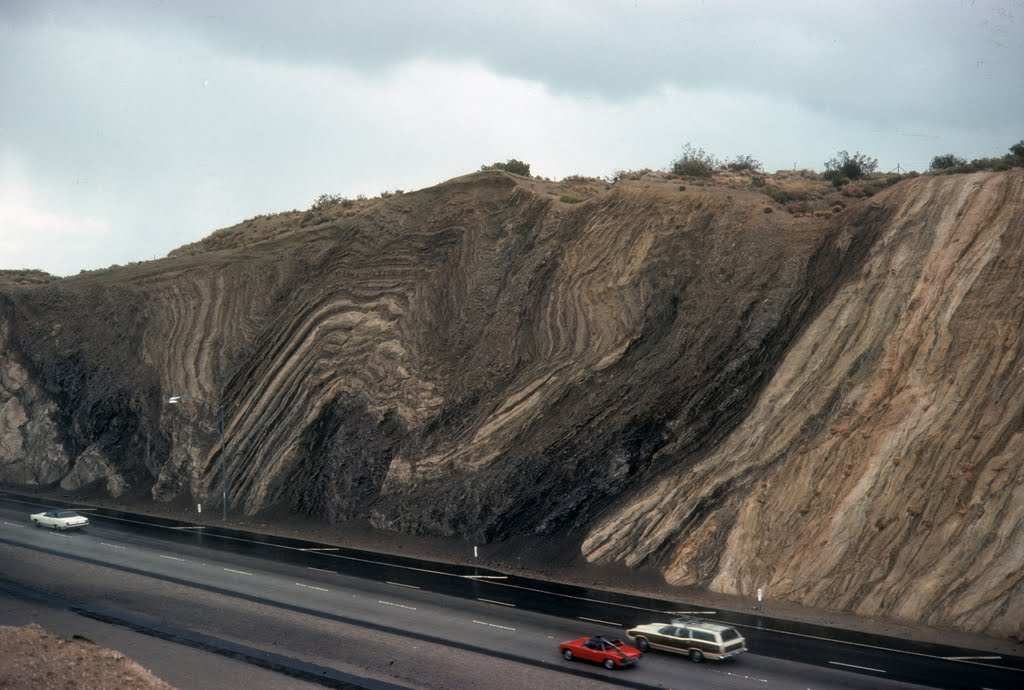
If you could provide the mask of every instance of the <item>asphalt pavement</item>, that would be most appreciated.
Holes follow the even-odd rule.
[[[837,687],[858,688],[911,687],[908,682],[931,687],[1020,688],[1024,673],[977,659],[948,659],[943,657],[987,656],[957,649],[891,649],[888,640],[839,641],[818,635],[766,627],[764,620],[733,620],[747,638],[752,651],[733,664],[694,664],[669,654],[648,653],[636,668],[615,672],[563,660],[554,651],[559,641],[587,634],[623,635],[623,626],[665,618],[678,604],[516,578],[462,566],[425,562],[223,530],[195,529],[186,523],[101,511],[90,512],[94,524],[80,534],[57,534],[26,528],[27,506],[9,498],[0,502],[0,546],[16,554],[1,561],[5,581],[67,604],[81,616],[195,649],[223,647],[217,654],[290,675],[291,679],[326,684],[327,676],[359,688],[381,683],[404,687],[465,687],[475,668],[506,664],[514,668],[511,687],[520,687],[525,674],[543,674],[531,687],[584,687],[589,684],[643,687]],[[468,676],[436,678],[407,666],[437,669],[437,659],[465,655],[463,667]],[[340,629],[351,658],[343,660],[322,651],[324,636],[334,639]],[[61,582],[60,573],[95,570],[94,578],[74,585]],[[259,628],[273,628],[277,619],[290,619],[289,634],[268,639]],[[217,601],[202,613],[221,610],[217,615],[189,615],[197,596]],[[381,667],[380,648],[407,650]],[[260,623],[231,625],[231,618],[250,620],[252,610],[261,610]],[[108,583],[129,580],[136,584],[110,591]],[[45,582],[32,574],[47,568]],[[14,565],[34,561],[35,570]],[[401,673],[394,670],[395,659],[401,659]]]

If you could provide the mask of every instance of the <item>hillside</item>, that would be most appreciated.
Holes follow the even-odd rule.
[[[793,210],[742,181],[697,187],[659,178],[559,185],[489,170],[424,190],[310,212],[252,219],[160,260],[34,284],[0,282],[0,479],[10,484],[216,503],[221,482],[216,405],[225,404],[230,508],[252,515],[284,510],[333,522],[364,518],[383,529],[493,541],[522,536],[574,539],[587,560],[659,568],[669,581],[746,594],[763,585],[778,598],[1009,636],[1024,618],[1024,496],[1021,316],[1024,312],[1024,171],[907,179],[867,199]],[[170,394],[187,394],[214,404],[165,405]]]

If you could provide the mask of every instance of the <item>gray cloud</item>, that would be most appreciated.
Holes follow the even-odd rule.
[[[51,226],[109,227],[113,246],[82,249],[61,259],[59,273],[157,255],[249,215],[306,205],[322,191],[374,194],[387,188],[423,186],[509,156],[527,158],[541,175],[607,174],[618,168],[666,165],[688,139],[722,156],[751,153],[770,167],[818,167],[840,147],[879,156],[883,167],[924,167],[935,153],[953,152],[968,157],[1000,154],[1021,137],[1018,113],[1024,112],[1024,0],[1006,2],[906,0],[900,3],[722,2],[522,2],[512,5],[472,2],[149,2],[71,2],[0,2],[0,173],[33,204],[3,218],[47,218]],[[12,233],[23,232],[12,219],[0,237],[16,260],[56,266],[54,246],[18,255]]]
[[[501,74],[542,82],[554,91],[622,100],[668,85],[690,88],[720,88],[785,97],[824,111],[837,110],[887,123],[905,118],[934,120],[938,125],[996,127],[1003,122],[999,111],[1024,105],[1024,2],[903,0],[899,3],[737,2],[520,2],[513,5],[467,1],[438,3],[369,1],[290,3],[245,0],[146,4],[126,1],[100,5],[82,1],[59,13],[46,3],[14,13],[24,22],[72,24],[86,31],[115,26],[141,35],[159,32],[206,42],[212,51],[273,61],[322,63],[376,74],[414,58],[477,61]]]

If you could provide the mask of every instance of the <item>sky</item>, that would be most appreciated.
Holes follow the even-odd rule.
[[[950,152],[968,159],[1002,155],[1024,136],[1024,0],[717,1],[713,0],[518,0],[512,4],[477,0],[0,0],[0,269],[34,268],[61,275],[161,257],[182,245],[259,214],[307,208],[323,193],[352,197],[424,188],[511,157],[530,163],[532,174],[555,179],[575,174],[606,177],[618,170],[667,168],[688,143],[724,159],[751,154],[769,171],[796,167],[820,170],[841,149],[878,158],[880,170],[926,170],[933,156]]]

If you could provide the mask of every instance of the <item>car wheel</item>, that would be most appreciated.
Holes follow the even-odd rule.
[[[646,639],[641,637],[642,638],[637,638],[637,646],[640,651],[645,653],[649,651],[650,647],[649,643]]]
[[[695,663],[699,663],[703,660],[704,656],[700,650],[692,649],[689,655],[690,660]]]
[[[567,649],[563,651],[563,657],[567,660],[572,660],[574,657],[573,652],[569,649]]]
[[[40,528],[41,526],[40,522],[37,520],[33,520],[33,523],[36,528]]]
[[[608,658],[603,661],[605,668],[611,670],[615,668],[615,663],[613,659]]]

